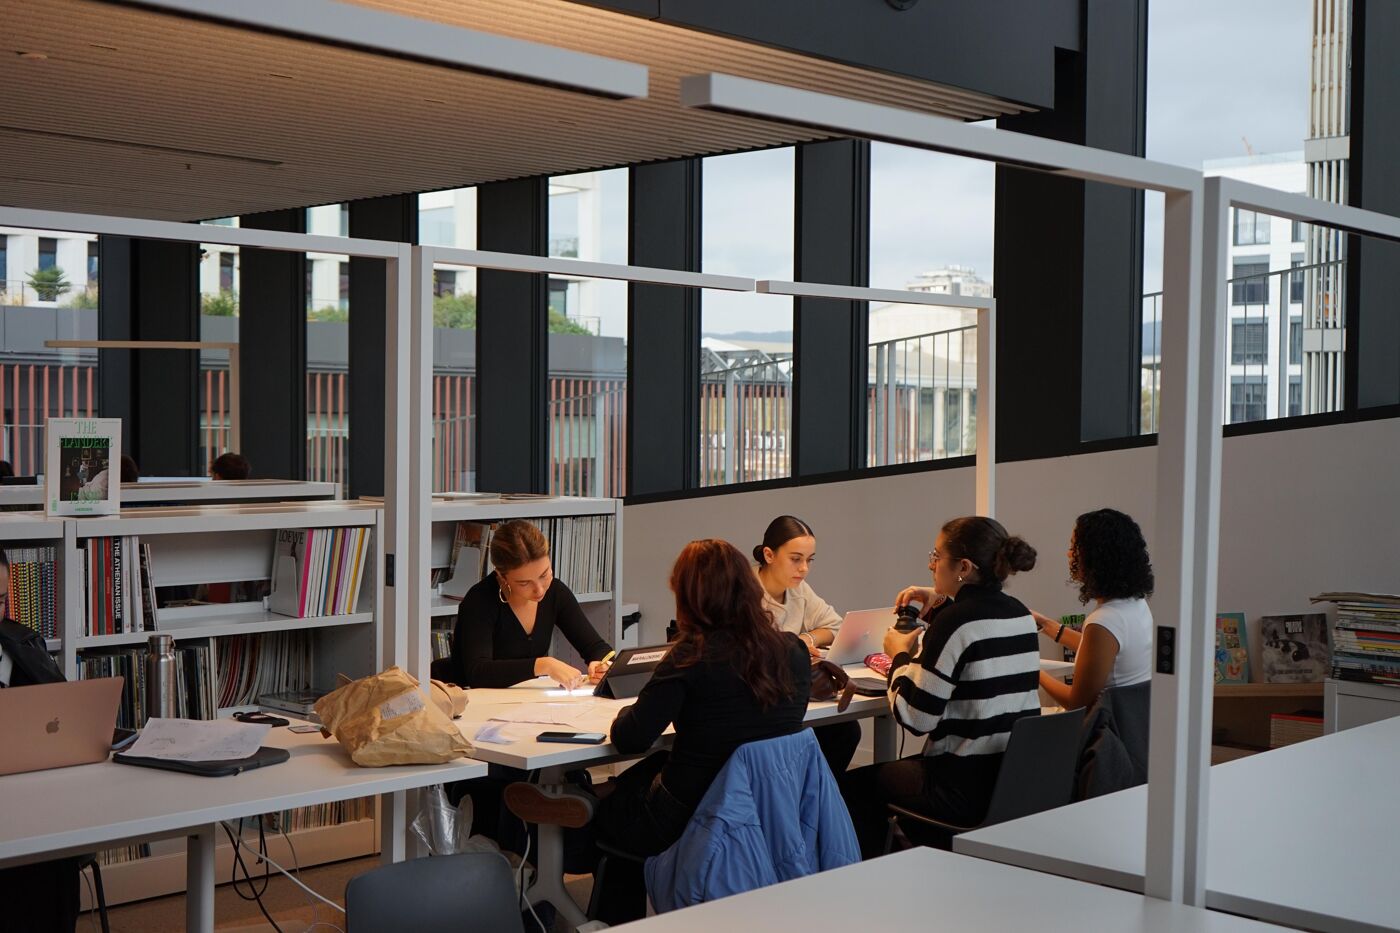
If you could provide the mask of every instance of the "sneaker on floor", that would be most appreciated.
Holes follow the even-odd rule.
[[[529,823],[558,825],[568,828],[581,828],[591,821],[596,803],[595,799],[589,795],[568,789],[559,790],[542,788],[534,784],[517,782],[506,786],[503,796],[507,808],[518,817]]]

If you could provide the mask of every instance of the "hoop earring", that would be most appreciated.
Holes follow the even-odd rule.
[[[498,588],[498,599],[503,604],[508,603],[508,597],[510,590],[510,586],[507,582],[503,589]]]

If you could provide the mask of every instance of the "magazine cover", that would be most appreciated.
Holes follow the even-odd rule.
[[[47,513],[52,516],[75,516],[113,514],[120,510],[121,419],[49,418],[46,423],[45,456],[45,500]]]
[[[1324,613],[1264,616],[1260,617],[1260,659],[1265,683],[1301,683],[1320,682],[1329,675],[1331,667],[1326,618]]]
[[[1246,684],[1250,682],[1250,676],[1246,641],[1245,618],[1243,613],[1217,613],[1216,623],[1215,684]]]

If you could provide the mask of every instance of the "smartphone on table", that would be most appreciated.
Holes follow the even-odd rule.
[[[574,744],[602,744],[606,739],[606,734],[595,732],[569,732],[548,731],[538,734],[537,740],[541,742],[552,742]]]

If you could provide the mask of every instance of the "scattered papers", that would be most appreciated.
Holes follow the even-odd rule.
[[[502,733],[506,724],[498,721],[492,721],[482,725],[473,737],[473,741],[495,744],[511,744],[516,740]]]
[[[246,758],[255,753],[271,727],[266,725],[240,723],[232,720],[197,720],[152,718],[141,731],[140,736],[125,753],[132,757],[144,757],[178,761],[222,761]]]
[[[589,701],[553,703],[523,703],[516,706],[500,708],[492,711],[491,720],[506,723],[529,723],[567,726],[576,730],[583,730],[583,721],[594,710],[595,704]]]

